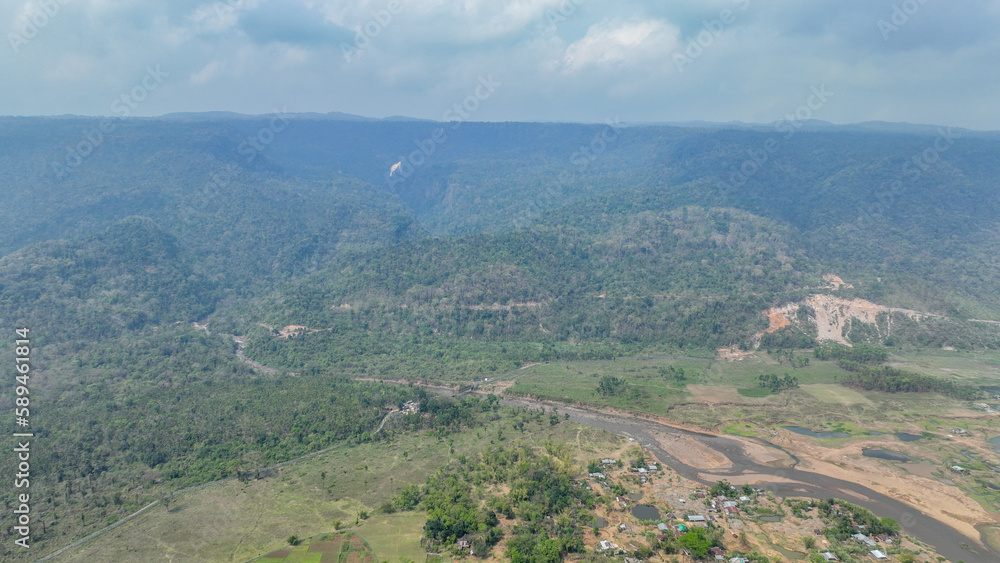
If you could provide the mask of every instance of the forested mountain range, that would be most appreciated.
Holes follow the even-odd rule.
[[[789,292],[817,286],[820,274],[831,271],[853,282],[858,297],[960,318],[997,319],[999,314],[1000,138],[943,128],[932,134],[863,132],[847,127],[822,129],[786,122],[772,130],[575,124],[308,120],[277,115],[252,118],[117,120],[6,118],[0,121],[0,177],[8,203],[1,209],[0,276],[5,303],[0,315],[7,323],[46,318],[45,306],[24,314],[22,304],[33,296],[123,291],[139,294],[130,284],[158,285],[171,295],[134,308],[131,326],[206,317],[218,304],[295,292],[322,293],[331,299],[374,303],[376,290],[387,304],[404,304],[423,292],[465,306],[536,302],[568,310],[561,336],[579,338],[595,308],[564,303],[606,293],[601,310],[614,310],[591,335],[675,339],[651,318],[612,304],[617,299],[674,295],[732,303],[752,295],[747,314],[725,314],[733,328],[693,332],[684,343],[732,341],[761,321],[748,311],[789,297]],[[261,314],[276,322],[316,323],[317,305],[288,302]],[[173,249],[154,257],[102,250],[102,246],[142,247],[153,232]],[[631,314],[639,329],[613,327]],[[142,268],[143,275],[120,278],[127,269]],[[403,168],[390,178],[389,167],[398,161]]]

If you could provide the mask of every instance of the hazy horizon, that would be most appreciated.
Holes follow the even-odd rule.
[[[826,2],[806,5],[785,0],[765,4],[751,0],[680,1],[666,5],[648,0],[633,0],[612,5],[591,0],[425,1],[186,0],[167,4],[56,0],[7,2],[0,6],[7,43],[0,55],[0,71],[7,79],[0,114],[15,116],[157,116],[181,112],[230,111],[253,115],[281,111],[393,116],[448,121],[449,111],[468,121],[524,121],[598,123],[617,118],[631,123],[710,122],[774,123],[791,114],[841,125],[876,121],[952,126],[983,131],[1000,130],[1000,114],[993,109],[1000,73],[994,62],[1000,53],[1000,0],[964,2],[962,8],[930,0]]]

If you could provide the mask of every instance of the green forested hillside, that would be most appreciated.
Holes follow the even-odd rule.
[[[377,333],[387,347],[396,339],[424,338],[439,342],[448,340],[570,342],[592,346],[609,344],[668,344],[695,347],[712,347],[745,341],[754,331],[767,326],[760,312],[777,296],[819,284],[819,273],[803,253],[789,245],[790,231],[770,221],[739,211],[686,207],[667,214],[642,213],[605,224],[542,226],[515,232],[416,242],[339,259],[327,270],[287,286],[278,297],[257,306],[269,326],[304,325],[316,331],[285,341],[259,331],[249,352],[291,367],[301,367],[327,347],[342,347],[359,333]]]
[[[60,240],[34,244],[0,259],[0,323],[7,327],[46,327],[45,338],[51,341],[70,338],[84,340],[105,339],[152,324],[198,319],[211,312],[217,299],[217,286],[198,273],[192,256],[180,249],[176,239],[146,218],[126,218],[97,235],[78,241]]]

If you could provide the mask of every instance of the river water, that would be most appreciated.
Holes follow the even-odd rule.
[[[712,480],[702,478],[699,470],[674,457],[658,446],[651,432],[670,433],[691,438],[724,455],[731,461],[732,467],[726,470],[712,470],[713,475],[734,476],[745,473],[767,475],[795,482],[758,482],[755,486],[767,489],[782,497],[841,498],[867,508],[882,517],[890,517],[899,522],[905,532],[934,547],[943,556],[953,561],[963,560],[967,563],[995,563],[1000,560],[1000,555],[980,545],[975,554],[961,547],[969,541],[957,531],[912,507],[902,502],[856,483],[793,468],[776,468],[756,462],[745,453],[741,444],[735,439],[685,430],[638,417],[618,414],[609,414],[596,410],[558,404],[560,413],[569,414],[572,422],[633,437],[656,455],[659,460],[685,478],[708,485],[713,484]],[[553,405],[527,399],[502,399],[501,404],[534,408]]]

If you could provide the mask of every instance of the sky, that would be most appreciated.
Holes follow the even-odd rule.
[[[278,112],[341,112],[376,117],[399,115],[438,120],[606,122],[735,121],[769,123],[794,115],[842,124],[874,120],[945,125],[1000,131],[1000,0],[305,0],[0,0],[0,115],[156,116],[172,112],[227,111],[255,114]]]

